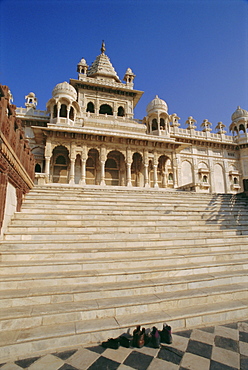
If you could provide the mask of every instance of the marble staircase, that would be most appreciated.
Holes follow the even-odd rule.
[[[15,214],[1,244],[0,283],[0,363],[13,358],[31,357],[35,354],[98,342],[133,329],[137,323],[147,327],[157,325],[160,329],[166,321],[175,329],[202,326],[248,318],[248,203],[246,199],[228,194],[211,195],[177,191],[112,187],[78,187],[47,185],[42,187],[37,186],[27,195],[21,211]]]

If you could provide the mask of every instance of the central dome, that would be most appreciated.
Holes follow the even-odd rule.
[[[71,98],[75,101],[77,100],[77,92],[75,88],[67,82],[65,80],[65,82],[57,84],[54,88],[52,94],[53,97],[55,98],[61,96],[68,96]]]
[[[168,111],[168,107],[165,101],[159,98],[157,94],[154,99],[149,103],[146,109],[147,113],[148,114],[149,114],[156,111],[163,111],[167,113]]]

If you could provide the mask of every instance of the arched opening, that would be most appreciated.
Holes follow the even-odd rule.
[[[99,114],[102,114],[113,115],[113,111],[111,106],[107,104],[104,104],[100,106]]]
[[[133,159],[131,167],[131,176],[132,186],[136,187],[140,187],[142,186],[143,174],[142,175],[143,167],[142,158],[141,154],[136,152],[136,153],[133,154]]]
[[[66,119],[67,115],[67,106],[64,104],[62,104],[60,109],[60,113],[59,116],[61,117],[65,117]]]
[[[238,184],[238,180],[237,177],[234,177],[233,181],[236,186]]]
[[[223,167],[219,164],[215,164],[214,167],[214,180],[215,192],[218,193],[225,193],[225,185],[224,172]]]
[[[208,178],[207,175],[204,175],[202,181],[204,182],[202,183],[207,183],[208,182]]]
[[[168,172],[171,171],[171,162],[168,156],[163,155],[161,156],[160,156],[158,161],[157,176],[158,186],[162,188],[168,187],[167,186],[167,185],[169,178]],[[172,176],[172,181],[173,179],[173,174]]]
[[[105,179],[106,185],[115,185],[115,186],[119,185],[119,170],[117,162],[114,158],[108,158],[106,162],[105,163]]]
[[[192,164],[188,161],[186,160],[182,162],[181,173],[182,176],[181,181],[181,185],[188,185],[193,183],[193,175]]]
[[[123,117],[125,114],[124,108],[121,106],[118,108],[118,112],[117,115]]]
[[[244,134],[246,132],[245,127],[242,123],[239,127],[239,131],[243,131]]]
[[[88,154],[88,158],[86,162],[86,184],[96,184],[98,183],[97,176],[97,171],[99,160],[99,152],[95,149],[90,149]]]
[[[69,118],[70,120],[74,120],[74,108],[72,107],[71,106],[69,114]]]
[[[37,173],[41,173],[42,172],[41,169],[41,165],[38,163],[36,163],[35,168],[35,172]]]
[[[105,164],[105,181],[106,185],[118,186],[119,185],[125,185],[125,173],[126,171],[124,158],[123,154],[118,151],[111,151],[108,155]]]
[[[157,119],[154,118],[152,121],[152,131],[154,131],[158,130],[158,124]]]
[[[53,117],[56,118],[58,113],[57,109],[57,105],[54,105],[53,110]]]
[[[90,101],[87,105],[87,107],[86,112],[95,113],[95,108],[93,103],[91,102]]]
[[[162,118],[160,118],[160,129],[165,130],[165,120]]]
[[[69,157],[69,153],[66,147],[62,146],[57,146],[59,147],[54,148],[51,162],[52,164],[52,169],[51,173],[52,177],[54,183],[68,183],[68,169]]]

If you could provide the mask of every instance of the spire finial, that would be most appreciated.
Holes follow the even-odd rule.
[[[105,50],[106,50],[104,41],[103,39],[101,49],[101,53],[104,54]]]

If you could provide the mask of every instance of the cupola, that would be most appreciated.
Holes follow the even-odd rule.
[[[77,92],[75,88],[67,82],[65,80],[65,82],[57,84],[53,90],[52,93],[53,98],[57,98],[62,96],[66,98],[66,97],[75,101],[77,100]]]
[[[135,76],[136,75],[132,72],[131,68],[128,68],[126,71],[125,76],[124,74],[124,79],[123,79],[126,83],[127,86],[131,88],[133,88],[134,83],[133,83]]]
[[[149,103],[146,109],[148,115],[152,113],[160,111],[168,113],[168,107],[166,102],[158,97],[158,95],[156,95],[154,99]]]
[[[25,96],[25,101],[26,99],[25,105],[27,108],[31,108],[36,109],[37,104],[38,102],[36,97],[34,93],[32,92],[29,93],[29,94]]]

